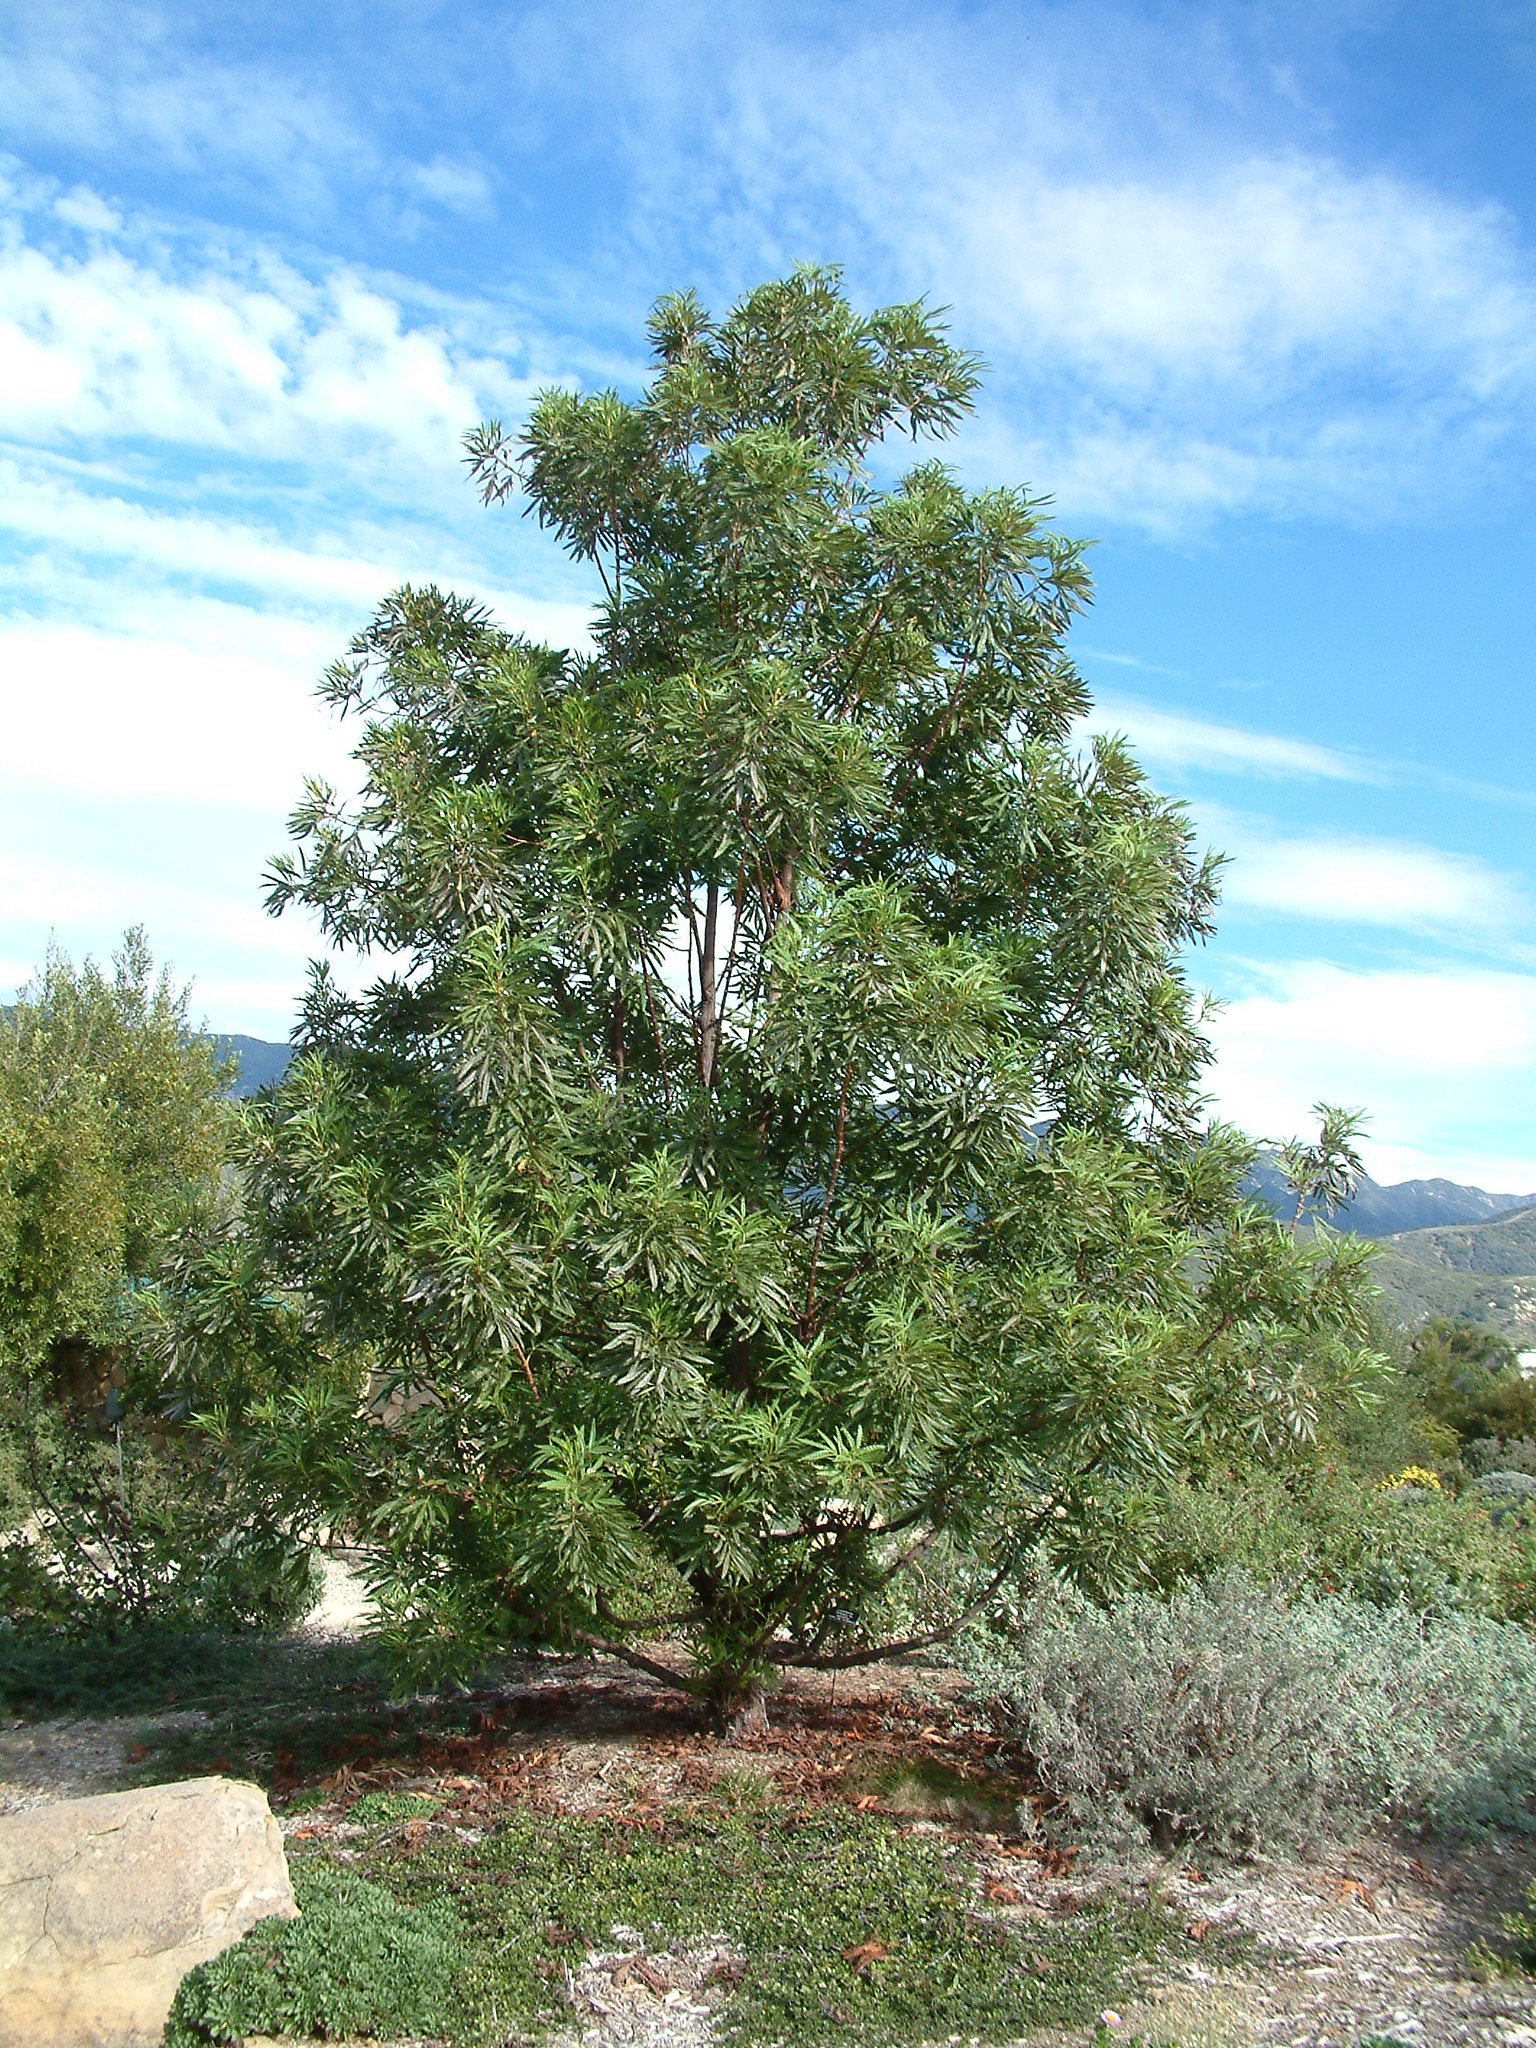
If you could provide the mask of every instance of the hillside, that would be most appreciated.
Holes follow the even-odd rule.
[[[1383,1239],[1374,1274],[1406,1322],[1415,1323],[1432,1313],[1487,1322],[1524,1347],[1536,1345],[1536,1205],[1485,1222],[1399,1232]]]

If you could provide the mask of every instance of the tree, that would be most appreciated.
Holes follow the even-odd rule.
[[[256,1418],[295,1495],[366,1533],[397,1649],[435,1667],[467,1668],[518,1640],[598,1644],[752,1716],[772,1670],[877,1656],[894,1585],[941,1538],[971,1567],[956,1613],[977,1605],[1042,1534],[1078,1561],[1115,1550],[1137,1491],[1212,1441],[1281,1445],[1369,1371],[1354,1252],[1299,1246],[1236,1195],[1250,1150],[1201,1119],[1202,1013],[1178,961],[1210,929],[1218,867],[1116,739],[1078,740],[1087,697],[1064,643],[1090,592],[1082,553],[1022,490],[969,490],[931,459],[880,486],[885,441],[946,434],[971,407],[978,369],[921,305],[857,315],[831,272],[804,271],[753,292],[718,323],[689,294],[661,300],[649,324],[656,371],[641,398],[546,392],[515,439],[494,422],[470,437],[471,468],[488,503],[517,493],[603,585],[589,655],[528,644],[467,599],[409,587],[390,599],[323,686],[332,705],[362,719],[360,804],[311,785],[270,900],[317,911],[334,948],[397,962],[357,1000],[316,969],[286,1084],[251,1116],[245,1211],[330,1376],[267,1399]],[[646,1650],[657,1637],[689,1641],[691,1664]]]
[[[214,1435],[184,1427],[192,1402],[159,1338],[155,1285],[181,1234],[215,1235],[230,1111],[221,1096],[230,1074],[189,1020],[190,993],[155,968],[142,931],[129,931],[108,975],[89,959],[78,970],[58,951],[0,1022],[0,1527],[0,1601],[9,1620],[84,1627],[155,1618],[285,1621],[309,1596],[309,1563],[249,1490]],[[202,1304],[216,1299],[217,1268],[210,1250],[197,1260]],[[252,1303],[240,1294],[240,1327],[250,1325]]]
[[[110,977],[89,958],[78,971],[62,953],[51,952],[41,977],[0,1021],[0,1368],[26,1377],[70,1354],[103,1362],[121,1334],[131,1288],[152,1269],[159,1240],[190,1192],[216,1178],[221,1155],[221,1088],[226,1078],[208,1042],[189,1027],[189,993],[154,965],[142,930],[127,933]]]
[[[1434,1315],[1416,1332],[1410,1352],[1408,1382],[1437,1420],[1452,1429],[1463,1446],[1479,1439],[1514,1440],[1536,1436],[1536,1384],[1524,1377],[1515,1346],[1500,1332],[1480,1324]]]

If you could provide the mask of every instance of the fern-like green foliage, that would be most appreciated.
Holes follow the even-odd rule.
[[[1202,1008],[1179,963],[1210,928],[1219,867],[1117,739],[1079,740],[1087,695],[1064,644],[1090,593],[1083,553],[1023,490],[967,490],[934,459],[877,485],[880,440],[945,433],[971,406],[977,368],[921,305],[858,314],[830,272],[804,271],[753,292],[718,322],[685,295],[655,309],[653,377],[642,395],[545,393],[519,436],[492,423],[470,438],[471,468],[489,502],[516,495],[602,582],[590,653],[529,645],[465,597],[400,590],[326,679],[329,701],[359,722],[360,800],[311,787],[270,899],[317,915],[335,951],[392,963],[360,998],[317,970],[288,1079],[250,1118],[244,1176],[247,1324],[208,1309],[232,1269],[188,1270],[164,1298],[165,1340],[209,1386],[237,1352],[262,1457],[307,1510],[347,1522],[372,1547],[389,1636],[408,1661],[462,1672],[514,1641],[604,1643],[636,1658],[658,1633],[693,1646],[678,1676],[729,1707],[776,1666],[869,1656],[887,1585],[943,1531],[975,1563],[962,1609],[1044,1531],[1065,1557],[1122,1554],[1140,1489],[1194,1457],[1286,1454],[1371,1375],[1361,1246],[1325,1236],[1302,1246],[1238,1195],[1250,1150],[1201,1118]]]

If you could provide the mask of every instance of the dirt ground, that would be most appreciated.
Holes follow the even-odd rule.
[[[486,1828],[511,1803],[644,1823],[706,1796],[750,1803],[840,1801],[952,1839],[969,1850],[970,1878],[991,1910],[1026,1924],[1063,1923],[1106,1892],[1160,1899],[1213,1954],[1145,1987],[1110,2024],[1110,2036],[1198,2048],[1355,2048],[1377,2041],[1427,2048],[1466,2043],[1536,2044],[1536,1981],[1477,1976],[1467,1958],[1475,1942],[1500,1942],[1500,1915],[1518,1907],[1536,1874],[1536,1840],[1500,1837],[1454,1848],[1377,1835],[1303,1859],[1227,1867],[1188,1856],[1112,1862],[1050,1849],[1018,1830],[1018,1809],[1031,1790],[969,1716],[954,1676],[919,1662],[874,1667],[852,1677],[796,1676],[774,1697],[767,1735],[730,1745],[702,1725],[692,1704],[643,1675],[601,1659],[533,1662],[500,1692],[479,1697],[465,1733],[419,1732],[412,1753],[359,1753],[318,1781],[272,1787],[286,1833],[311,1841],[347,1838],[349,1805],[366,1790],[423,1791],[441,1802],[428,1827]],[[630,1967],[623,1956],[590,1958],[573,1987],[579,2039],[591,2048],[652,2048],[711,2040],[709,1986],[727,1962],[704,1952]],[[0,1725],[0,1811],[139,1779],[148,1746],[171,1724],[196,1724],[197,1714]],[[1082,2048],[1081,2032],[1032,2037],[1032,2048]],[[1249,1935],[1241,1963],[1221,1959],[1223,1932]],[[353,1605],[339,1626],[356,1627],[354,1592],[338,1582],[335,1606]]]

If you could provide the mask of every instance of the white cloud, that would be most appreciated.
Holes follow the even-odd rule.
[[[1313,959],[1271,967],[1248,963],[1247,987],[1215,1018],[1211,1033],[1218,1053],[1211,1083],[1219,1111],[1255,1134],[1278,1139],[1308,1128],[1313,1102],[1322,1099],[1365,1108],[1372,1120],[1365,1161],[1378,1180],[1429,1171],[1520,1192],[1536,1189],[1536,976],[1495,970],[1439,971],[1429,968],[1352,969]]]
[[[338,650],[333,632],[210,600],[156,601],[136,607],[125,601],[119,631],[62,622],[11,621],[0,628],[0,710],[7,736],[0,776],[5,782],[77,795],[125,795],[145,801],[188,798],[283,814],[299,796],[305,773],[324,773],[346,785],[352,777],[339,729],[313,697],[314,680]]]
[[[1384,779],[1374,765],[1323,745],[1157,708],[1138,699],[1098,696],[1084,726],[1088,732],[1123,733],[1143,759],[1169,770],[1203,769],[1221,774],[1372,783]]]
[[[1492,205],[1468,205],[1387,175],[1361,175],[1299,156],[1222,164],[1183,178],[1039,179],[1017,160],[1002,175],[955,183],[934,195],[952,235],[950,262],[996,332],[1010,332],[1023,347],[1051,349],[1093,382],[1135,398],[1213,379],[1268,397],[1279,370],[1288,385],[1366,364],[1377,379],[1388,369],[1416,387],[1443,378],[1469,399],[1489,398],[1513,381],[1528,384],[1536,335],[1536,293],[1511,220]]]
[[[31,921],[61,933],[106,931],[116,935],[137,922],[151,925],[161,950],[190,972],[189,946],[198,954],[208,951],[211,939],[249,964],[277,962],[290,977],[301,972],[313,939],[298,917],[271,918],[262,910],[258,876],[252,876],[249,894],[213,890],[155,873],[153,866],[127,860],[114,866],[31,856],[0,849],[0,889],[11,902],[28,905]],[[71,942],[65,950],[84,951]]]
[[[449,211],[466,215],[480,215],[489,211],[492,203],[492,184],[486,172],[477,164],[438,155],[429,162],[411,167],[406,180],[416,192]]]
[[[0,433],[34,445],[137,440],[316,465],[341,449],[354,461],[371,452],[376,458],[373,487],[389,491],[389,468],[407,467],[395,489],[419,493],[423,474],[439,486],[458,477],[460,435],[493,404],[518,403],[522,392],[498,361],[457,342],[442,326],[410,325],[400,304],[341,268],[316,283],[276,260],[242,263],[209,255],[192,275],[173,275],[171,263],[99,241],[82,260],[24,241],[14,232],[0,252]]]
[[[346,645],[341,623],[156,587],[130,590],[117,582],[104,591],[82,579],[74,618],[0,618],[0,720],[7,738],[0,764],[0,786],[47,788],[77,798],[125,795],[149,803],[190,797],[285,816],[299,797],[305,776],[322,775],[344,790],[356,787],[355,728],[337,722],[315,696],[315,682]],[[493,590],[481,593],[497,618],[532,637],[570,648],[590,644],[586,607]]]
[[[1416,843],[1356,834],[1323,832],[1292,836],[1271,825],[1202,806],[1199,814],[1207,836],[1231,857],[1223,876],[1223,899],[1226,904],[1319,920],[1359,924],[1466,939],[1480,945],[1512,942],[1528,924],[1529,911],[1518,883],[1475,858]]]
[[[168,866],[163,854],[141,859],[129,848],[118,862],[74,860],[0,851],[0,1001],[8,1001],[39,970],[50,943],[57,943],[77,961],[88,955],[107,961],[130,926],[143,926],[157,961],[171,965],[179,981],[193,983],[193,1015],[209,1019],[214,1029],[284,1039],[291,1030],[309,959],[327,951],[314,921],[291,911],[276,919],[264,912],[259,862],[247,874],[226,876],[221,887],[201,886]],[[387,956],[349,954],[332,958],[334,978],[343,989],[359,990],[400,963]],[[272,820],[271,852],[285,845],[279,820]]]
[[[805,254],[843,254],[862,295],[923,292],[956,308],[956,330],[989,358],[991,419],[964,444],[990,470],[1044,482],[1070,518],[1116,519],[1174,531],[1236,507],[1417,518],[1425,489],[1463,493],[1529,452],[1536,367],[1536,266],[1516,220],[1498,204],[1332,155],[1321,128],[1275,100],[1276,70],[1237,55],[1231,19],[1090,5],[1029,18],[1002,9],[942,18],[849,10],[811,40],[798,20],[706,28],[690,14],[687,46],[678,20],[664,54],[634,47],[654,26],[632,27],[622,61],[633,100],[622,127],[636,186],[635,248],[693,255],[700,217],[718,268],[742,284]]]
[[[56,200],[53,210],[59,220],[88,234],[114,234],[120,231],[123,224],[121,215],[94,191],[82,186]]]
[[[353,608],[374,603],[387,590],[408,578],[403,564],[347,552],[343,537],[321,536],[299,548],[240,518],[220,518],[194,511],[169,512],[111,492],[90,489],[24,468],[20,462],[0,458],[0,527],[46,553],[54,566],[64,557],[104,558],[167,574],[282,593],[293,599]]]
[[[375,169],[367,135],[336,99],[304,78],[284,77],[255,63],[209,57],[204,35],[178,39],[171,11],[122,0],[105,9],[71,0],[50,0],[46,7],[11,9],[0,44],[0,87],[11,135],[115,160],[144,154],[162,168],[224,172],[237,168],[263,180],[284,180],[306,197],[313,189],[316,160],[351,155],[365,172]]]

